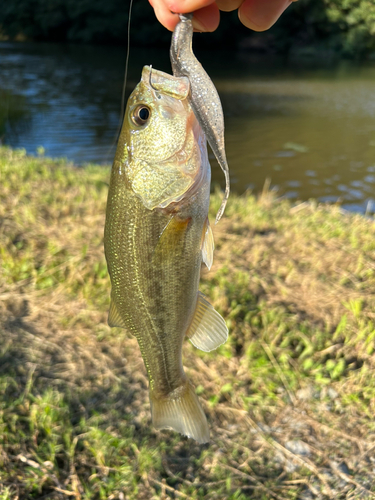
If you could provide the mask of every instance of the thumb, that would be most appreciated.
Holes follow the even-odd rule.
[[[245,0],[239,8],[238,13],[240,21],[247,27],[255,31],[263,31],[268,29],[277,21],[280,16],[292,2],[294,0]]]

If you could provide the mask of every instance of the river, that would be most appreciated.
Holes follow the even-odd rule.
[[[316,198],[321,201],[340,202],[345,209],[367,213],[375,211],[375,62],[355,63],[324,58],[320,61],[288,61],[269,56],[228,53],[202,53],[196,53],[216,85],[222,100],[226,123],[226,146],[233,190],[242,194],[247,188],[259,193],[268,177],[280,196],[301,200]],[[25,148],[32,155],[42,145],[47,156],[68,158],[79,164],[91,162],[109,164],[114,156],[114,144],[119,121],[121,96],[125,62],[125,48],[48,44],[33,44],[0,42],[0,138],[3,144]],[[137,84],[143,64],[152,64],[155,68],[170,72],[168,52],[131,49],[128,85],[129,91]],[[213,160],[213,181],[223,185],[223,175]]]

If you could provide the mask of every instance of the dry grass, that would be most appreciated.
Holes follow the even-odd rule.
[[[136,341],[121,329],[110,329],[106,323],[110,288],[103,252],[102,241],[108,170],[92,166],[78,170],[62,161],[26,157],[22,151],[0,150],[0,499],[165,499],[169,498],[210,499],[375,499],[375,426],[373,420],[375,401],[374,367],[375,363],[375,220],[342,212],[339,207],[305,203],[294,207],[266,192],[260,198],[232,196],[225,218],[214,228],[216,245],[214,268],[203,276],[201,289],[224,316],[230,329],[230,340],[215,353],[199,353],[188,341],[184,347],[184,364],[209,417],[212,441],[203,447],[172,432],[151,429],[146,375]],[[212,195],[212,217],[220,204],[220,196]]]

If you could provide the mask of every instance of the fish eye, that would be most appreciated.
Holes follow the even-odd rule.
[[[146,124],[149,119],[151,113],[150,108],[144,105],[138,105],[134,110],[132,114],[132,120],[136,125],[141,126],[145,124]]]

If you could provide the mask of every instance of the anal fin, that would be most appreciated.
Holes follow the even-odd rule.
[[[208,217],[204,226],[204,237],[202,245],[202,260],[210,271],[213,262],[214,244],[214,239],[211,227],[210,226]]]
[[[228,329],[223,318],[204,297],[199,291],[195,313],[187,335],[194,346],[203,351],[208,352],[217,348],[227,340],[228,336]]]
[[[110,305],[108,320],[108,325],[111,327],[117,327],[126,328],[126,326],[118,311],[118,310],[112,298]]]

